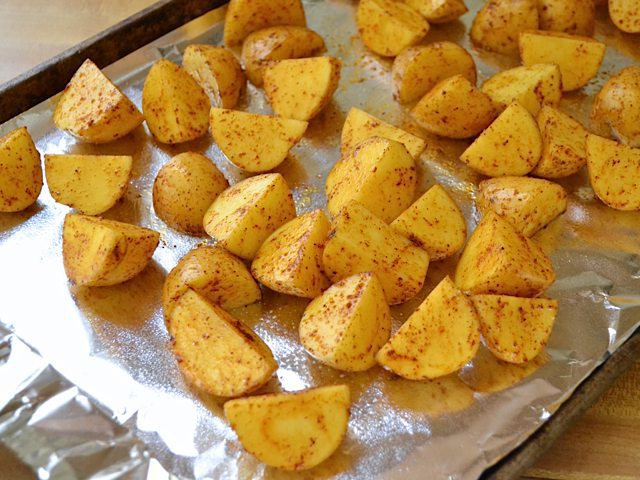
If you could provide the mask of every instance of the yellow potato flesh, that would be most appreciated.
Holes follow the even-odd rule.
[[[450,22],[455,20],[467,12],[468,10],[463,0],[404,0],[407,4],[419,12],[430,23],[438,24]]]
[[[538,29],[538,19],[537,0],[488,0],[474,18],[470,33],[471,38],[474,44],[487,50],[505,54],[517,53],[519,32]]]
[[[609,15],[614,24],[621,30],[628,33],[640,33],[640,7],[636,0],[608,0],[609,11]]]
[[[11,132],[0,139],[0,191],[0,212],[17,212],[25,209],[34,203],[41,192],[43,181],[40,155],[33,141],[26,128],[22,127]]]
[[[592,36],[595,29],[595,16],[596,12],[595,5],[596,1],[607,1],[605,0],[538,0],[539,18],[539,28],[546,31],[561,32],[577,35]]]

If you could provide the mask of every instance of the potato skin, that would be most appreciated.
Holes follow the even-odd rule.
[[[476,16],[473,22],[470,33],[473,43],[478,46],[487,50],[507,54],[513,54],[518,52],[518,35],[521,31],[538,29],[538,19],[537,0],[488,0]]]
[[[40,155],[26,127],[21,127],[0,138],[0,187],[0,212],[16,212],[24,210],[36,201],[42,189],[43,181]]]
[[[592,0],[538,0],[539,18],[539,29],[556,32],[564,32],[576,35],[592,36],[595,29],[595,2]]]
[[[609,12],[610,17],[614,24],[622,31],[628,33],[640,33],[640,6],[635,0],[608,0]]]

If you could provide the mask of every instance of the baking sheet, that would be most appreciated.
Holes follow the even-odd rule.
[[[52,127],[51,115],[55,100],[42,104],[0,128],[0,135],[20,125],[28,126],[41,153],[117,153],[134,155],[134,178],[126,198],[104,216],[147,226],[163,233],[152,264],[137,278],[118,286],[92,289],[69,287],[61,264],[61,227],[68,208],[54,203],[46,191],[29,211],[0,216],[0,321],[40,352],[47,361],[106,409],[115,421],[136,433],[167,471],[188,478],[286,478],[290,477],[389,478],[474,478],[516,446],[541,424],[591,371],[632,334],[640,322],[640,214],[614,211],[596,201],[584,172],[562,182],[571,195],[567,213],[535,238],[552,257],[559,278],[547,294],[560,300],[560,313],[545,355],[529,366],[519,367],[501,365],[484,351],[459,375],[432,382],[409,382],[376,368],[360,374],[345,374],[319,364],[308,357],[297,341],[297,323],[308,301],[264,291],[264,302],[235,311],[270,345],[281,367],[264,391],[295,390],[322,384],[345,382],[351,386],[353,403],[348,435],[333,458],[308,473],[294,474],[266,468],[242,450],[222,415],[220,399],[204,396],[186,386],[169,351],[160,308],[160,293],[165,274],[186,251],[203,240],[175,233],[153,215],[150,189],[158,169],[174,154],[189,150],[206,152],[232,182],[243,177],[208,138],[172,147],[155,143],[143,127],[127,138],[106,146],[83,145]],[[354,4],[348,0],[305,1],[309,26],[324,36],[328,52],[343,60],[342,81],[332,103],[311,124],[302,142],[292,150],[292,156],[278,169],[292,187],[299,214],[324,205],[323,180],[339,154],[339,137],[346,111],[353,105],[426,137],[429,145],[420,158],[421,192],[436,181],[444,184],[461,206],[471,228],[479,218],[471,202],[478,177],[456,159],[468,143],[434,138],[418,130],[391,96],[390,62],[368,53],[357,38],[353,20]],[[152,62],[162,56],[178,61],[184,44],[195,42],[222,43],[221,12],[214,12],[106,69],[138,106],[145,74]],[[610,45],[599,77],[586,88],[563,98],[562,108],[586,122],[592,96],[613,72],[637,61],[638,39],[618,32],[609,22],[598,22],[598,36]],[[396,329],[435,284],[455,267],[455,259],[431,264],[422,296],[393,309]],[[433,27],[426,41],[449,39],[471,48],[465,32],[481,2],[475,1],[461,22]],[[479,83],[498,69],[515,65],[517,60],[472,51],[479,68]],[[260,91],[249,85],[243,108],[258,112],[270,111]],[[525,381],[508,387],[530,373]]]

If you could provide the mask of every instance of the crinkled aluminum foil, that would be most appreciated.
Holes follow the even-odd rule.
[[[152,214],[151,187],[159,167],[176,153],[188,150],[205,151],[232,182],[242,177],[208,138],[177,146],[159,145],[141,128],[125,139],[105,146],[83,145],[53,127],[51,119],[54,98],[0,127],[0,135],[20,125],[28,126],[41,153],[117,153],[134,155],[134,177],[125,199],[105,215],[159,230],[163,237],[152,264],[138,277],[122,285],[93,289],[70,287],[64,273],[61,256],[61,228],[68,208],[54,203],[45,188],[37,204],[23,213],[0,215],[0,320],[15,334],[8,337],[17,346],[20,338],[38,350],[46,361],[29,354],[24,373],[21,359],[0,365],[0,375],[15,379],[1,392],[3,405],[0,441],[16,451],[45,478],[65,478],[51,458],[64,458],[69,449],[100,456],[100,462],[74,462],[78,478],[89,477],[106,463],[143,472],[149,463],[145,447],[125,432],[130,430],[167,471],[185,478],[383,478],[388,479],[449,478],[472,479],[520,444],[568,398],[575,387],[631,335],[640,323],[640,213],[609,210],[594,198],[585,171],[561,182],[570,194],[569,211],[535,238],[552,257],[558,279],[547,294],[560,300],[559,316],[545,355],[526,367],[508,366],[495,361],[485,350],[458,375],[431,382],[408,382],[378,368],[352,375],[332,370],[309,358],[297,340],[297,324],[307,301],[265,291],[263,302],[234,312],[270,345],[281,367],[264,391],[297,390],[316,385],[345,382],[352,388],[353,407],[348,433],[340,449],[329,460],[309,472],[294,474],[267,468],[243,451],[223,416],[221,399],[205,396],[186,385],[169,350],[160,307],[161,286],[167,271],[193,246],[202,240],[175,233]],[[339,153],[339,136],[346,112],[353,105],[400,126],[417,131],[404,111],[391,97],[390,61],[380,59],[365,50],[356,36],[353,2],[347,0],[305,1],[309,26],[324,35],[329,53],[343,59],[342,81],[332,103],[311,123],[306,135],[279,169],[292,187],[299,213],[323,206],[323,180]],[[107,72],[139,106],[144,77],[151,63],[162,56],[178,61],[184,44],[195,42],[222,43],[222,14],[218,11],[207,15],[109,67]],[[436,181],[445,185],[459,203],[472,227],[479,218],[472,201],[478,177],[456,159],[467,143],[426,136],[429,146],[419,159],[422,192]],[[639,51],[637,38],[617,32],[610,22],[600,21],[597,36],[611,45],[598,78],[582,91],[566,95],[561,107],[586,123],[592,97],[611,74],[632,63]],[[499,69],[515,65],[516,61],[473,51],[465,31],[482,2],[470,1],[471,10],[459,22],[433,27],[425,41],[451,39],[470,49],[478,65],[480,82]],[[424,293],[394,310],[395,329],[444,275],[453,271],[455,259],[431,264]],[[249,85],[244,108],[261,113],[269,108],[260,91]],[[84,417],[80,427],[59,419],[63,409]],[[30,414],[14,420],[20,407]],[[58,379],[47,363],[69,380]],[[102,408],[97,411],[89,399],[94,398]],[[99,412],[108,412],[117,427]]]

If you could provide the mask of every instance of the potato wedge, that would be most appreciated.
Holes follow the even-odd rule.
[[[501,295],[473,295],[472,300],[480,319],[480,330],[490,351],[498,358],[511,363],[520,364],[530,361],[540,354],[550,337],[557,313],[559,303],[555,300],[540,298],[523,298]]]
[[[188,289],[177,301],[170,316],[166,320],[168,331],[171,337],[171,346],[183,374],[191,384],[208,394],[225,397],[233,397],[247,394],[264,385],[271,377],[278,367],[268,346],[249,328],[217,305],[210,303],[193,290]]]
[[[69,206],[84,214],[91,215],[98,215],[110,209],[125,193],[131,176],[133,160],[131,156],[93,155],[45,154],[45,172],[49,192],[56,202]]]
[[[375,354],[389,338],[391,327],[391,315],[385,297],[383,288],[375,274],[367,272],[347,277],[332,286],[308,305],[302,317],[299,327],[300,341],[309,353],[321,362],[339,370],[350,371],[364,371],[376,365]]]
[[[205,230],[209,235],[217,239],[222,246],[235,255],[247,260],[252,260],[265,239],[282,225],[296,216],[296,212],[291,193],[285,180],[279,173],[254,176],[244,180],[234,185],[221,193],[211,205],[205,214],[203,222]]]
[[[491,177],[526,175],[537,165],[541,157],[543,147],[541,135],[535,118],[518,102],[514,102],[506,108],[488,128],[482,132],[468,148],[460,155],[461,160],[475,170],[487,176]]]
[[[418,12],[406,4],[392,0],[361,0],[356,11],[356,21],[361,39],[365,46],[374,52],[382,56],[396,56],[404,49],[420,42],[426,35],[429,30],[429,24]]]
[[[412,157],[401,143],[381,137],[372,137],[358,144],[349,154],[334,165],[327,178],[325,188],[328,201],[326,206],[333,217],[351,200],[356,200],[376,216],[388,223],[392,221],[409,206],[414,198],[417,182],[417,175],[415,163]]]
[[[193,140],[204,135],[208,131],[210,102],[205,92],[191,76],[185,70],[166,59],[161,59],[154,64],[148,74],[144,84],[142,95],[142,105],[145,118],[150,131],[157,140],[162,143],[174,144]]]
[[[310,57],[316,56],[324,50],[324,40],[320,35],[313,31],[301,26],[277,26],[262,29],[254,32],[247,37],[243,43],[241,56],[245,67],[247,76],[254,85],[259,87],[263,85],[263,73],[267,65],[272,61]]]
[[[319,295],[330,286],[330,282],[323,272],[322,265],[322,255],[324,242],[330,229],[330,224],[322,210],[314,210],[284,224],[266,239],[256,254],[251,266],[251,271],[254,277],[264,285],[273,290],[285,294],[308,298],[313,298]]]
[[[586,163],[586,138],[588,133],[582,125],[568,115],[555,108],[544,105],[538,113],[537,120],[542,137],[543,149],[541,160],[531,173],[536,176],[551,179],[565,177],[577,173]]]
[[[403,104],[415,101],[421,98],[431,90],[438,82],[455,75],[459,74],[467,78],[474,86],[476,82],[476,68],[474,60],[466,50],[453,42],[444,41],[408,48],[402,51],[395,59],[392,66],[392,74],[394,90],[394,98]]]
[[[231,0],[227,7],[224,25],[224,44],[230,47],[240,45],[245,38],[253,32],[267,27],[283,25],[306,26],[305,12],[301,0]]]
[[[431,133],[445,137],[459,139],[472,137],[478,134],[483,130],[494,120],[498,113],[489,97],[478,89],[462,75],[455,75],[440,82],[421,99],[411,111],[412,117],[424,128]]]
[[[209,302],[228,310],[251,304],[261,299],[261,291],[245,264],[222,248],[217,246],[199,246],[186,254],[168,274],[164,283],[162,300],[165,317],[169,317],[179,298],[188,290],[193,290]]]
[[[636,0],[608,0],[609,12],[610,18],[617,27],[624,32],[631,33],[640,33],[640,8]]]
[[[605,53],[606,45],[587,37],[577,36],[559,32],[530,31],[521,33],[519,39],[519,50],[523,65],[528,66],[539,64],[557,64],[561,73],[562,88],[564,92],[578,89],[584,86],[597,75]]]
[[[229,185],[225,177],[210,159],[201,154],[193,152],[185,152],[175,156],[158,171],[153,188],[153,204],[155,213],[170,227],[179,231],[193,235],[201,235],[205,233],[203,222],[206,211],[213,202]]]
[[[470,33],[471,38],[474,44],[486,50],[507,54],[515,54],[518,50],[518,34],[523,31],[538,29],[538,19],[537,0],[488,0],[474,18]]]
[[[450,22],[455,20],[466,13],[468,10],[463,0],[405,0],[405,3],[419,12],[429,23],[438,24]]]
[[[376,274],[384,289],[387,302],[392,305],[401,303],[415,296],[423,286],[429,263],[429,257],[427,252],[417,247],[370,212],[366,208],[355,201],[350,201],[334,219],[323,251],[323,262],[325,274],[334,282],[338,281],[357,273],[372,272]]]
[[[349,388],[345,385],[334,385],[315,388],[293,393],[280,393],[255,396],[228,401],[224,405],[224,412],[244,448],[267,465],[288,470],[304,470],[312,468],[327,459],[339,446],[346,433],[349,419],[350,395]]]
[[[455,283],[461,290],[475,294],[500,294],[529,297],[539,295],[555,281],[555,274],[550,260],[537,245],[515,229],[511,224],[493,211],[489,211],[482,219],[469,239],[457,266],[455,277]]]
[[[592,36],[595,29],[595,2],[592,0],[538,0],[539,20],[539,29],[556,32],[564,32],[575,35]]]
[[[256,173],[267,172],[277,167],[286,159],[290,149],[303,137],[309,122],[268,115],[264,115],[225,109],[212,108],[210,115],[211,132],[216,143],[228,159],[235,165],[245,171]]]
[[[431,261],[441,260],[454,254],[462,248],[466,239],[466,224],[465,219],[457,205],[442,186],[434,185],[406,210],[391,223],[391,227],[409,239],[428,252]]]
[[[91,60],[87,59],[76,72],[62,94],[53,114],[54,123],[59,129],[67,131],[83,141],[98,144],[110,142],[127,135],[143,122],[144,118],[137,108],[104,74]]]
[[[77,214],[68,214],[65,218],[63,230],[63,257],[66,274],[72,283],[82,286],[107,286],[125,282],[140,273],[148,264],[159,242],[159,233],[148,229],[120,222]]]
[[[41,191],[43,183],[41,161],[40,155],[26,127],[21,127],[0,138],[0,182],[0,212],[17,212],[25,209],[36,201]]]
[[[640,210],[640,148],[633,148],[589,133],[586,144],[588,172],[591,184],[597,197],[610,207],[619,210]]]
[[[471,300],[464,295],[447,276],[440,282],[418,308],[380,350],[376,356],[378,362],[385,368],[402,377],[412,380],[425,380],[445,376],[458,370],[473,358],[480,344],[479,321]]]
[[[542,105],[549,105],[555,107],[559,104],[562,94],[560,68],[554,64],[539,64],[528,66],[522,66],[500,72],[483,83],[482,91],[490,97],[498,108],[504,109],[513,102],[518,101],[533,115],[537,115]]]
[[[240,97],[246,86],[246,79],[240,63],[232,52],[224,47],[209,45],[192,44],[187,46],[183,54],[182,66],[197,82],[209,98],[212,106],[224,108],[234,108],[238,103]]]
[[[481,211],[485,214],[489,211],[493,211],[508,221],[520,232],[529,238],[551,222],[566,210],[568,194],[561,185],[546,180],[527,177],[507,177],[490,179],[480,182],[476,202]]]

